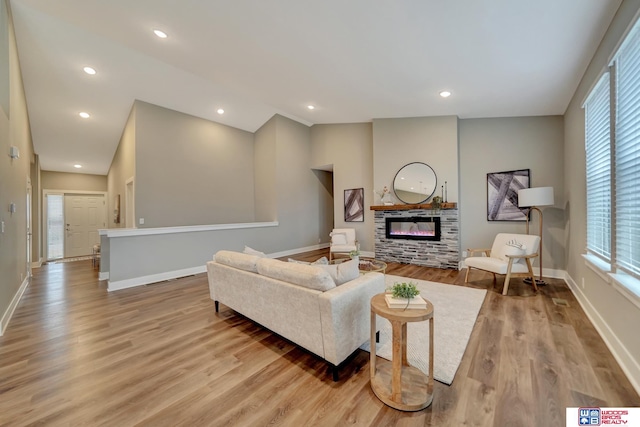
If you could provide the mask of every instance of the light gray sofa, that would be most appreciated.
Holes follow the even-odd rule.
[[[384,274],[376,273],[361,274],[350,272],[336,270],[340,265],[323,267],[286,262],[232,251],[219,251],[207,265],[210,295],[218,312],[221,303],[326,360],[332,365],[334,378],[337,379],[338,366],[370,338],[370,300],[376,294],[385,292]],[[334,278],[339,281],[350,275],[356,277],[336,287]]]

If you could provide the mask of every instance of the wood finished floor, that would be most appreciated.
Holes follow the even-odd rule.
[[[222,305],[218,315],[214,311],[205,274],[109,293],[104,282],[99,282],[90,260],[71,263],[50,264],[34,270],[34,275],[0,344],[0,426],[48,425],[115,426],[260,426],[264,425],[307,426],[359,425],[364,426],[564,426],[566,406],[640,406],[640,399],[563,281],[552,279],[537,295],[518,279],[513,281],[507,297],[501,295],[502,278],[494,287],[491,276],[475,271],[471,273],[472,287],[489,289],[461,365],[451,387],[436,382],[433,404],[421,412],[405,413],[387,407],[376,398],[369,386],[368,353],[359,351],[342,372],[340,382],[333,382],[326,363]],[[464,272],[391,264],[387,273],[464,286]],[[311,261],[326,253],[318,251],[294,257]],[[552,298],[566,299],[568,307],[554,305]]]

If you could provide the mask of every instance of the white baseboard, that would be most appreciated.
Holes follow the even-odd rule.
[[[43,265],[42,264],[43,261],[41,257],[38,261],[32,261],[31,266],[33,268],[39,268]]]
[[[99,280],[101,281],[110,279],[109,278],[109,272],[99,272]]]
[[[566,280],[567,272],[564,270],[544,268],[543,266],[543,277],[551,278],[564,279]],[[467,268],[466,264],[462,259],[459,263],[459,270]],[[536,277],[538,277],[539,273],[539,268],[534,267],[533,270]]]
[[[171,271],[150,275],[117,281],[108,281],[108,285],[107,289],[109,292],[158,282],[201,273],[206,272],[206,265],[194,267],[184,269]]]
[[[640,366],[639,362],[628,350],[611,329],[607,323],[593,306],[573,279],[566,273],[564,279],[589,319],[596,329],[636,391],[640,395]]]
[[[2,317],[0,321],[0,336],[4,336],[3,335],[12,317],[17,306],[29,283],[29,278],[25,276],[25,278]]]

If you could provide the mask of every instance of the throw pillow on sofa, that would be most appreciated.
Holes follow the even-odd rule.
[[[249,255],[253,255],[261,257],[265,257],[266,255],[265,253],[254,249],[249,247],[245,245],[243,252],[244,253]]]
[[[329,273],[331,277],[334,281],[337,286],[341,285],[347,282],[355,279],[359,277],[359,261],[355,259],[337,264],[327,265],[317,265],[317,267],[321,268]]]
[[[288,258],[288,262],[296,263],[300,264],[309,265],[328,265],[328,259],[324,256],[320,258],[313,262],[309,262],[297,260],[290,258]]]

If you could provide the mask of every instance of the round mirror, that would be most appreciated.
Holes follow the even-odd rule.
[[[396,175],[393,182],[393,189],[396,196],[399,200],[407,204],[419,204],[428,200],[434,193],[436,189],[437,181],[436,175],[434,171],[429,165],[419,162],[414,162],[406,165],[399,170]]]

